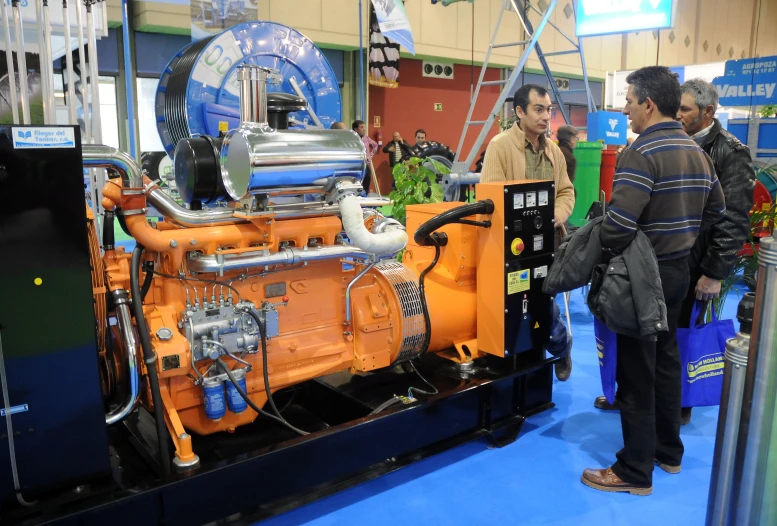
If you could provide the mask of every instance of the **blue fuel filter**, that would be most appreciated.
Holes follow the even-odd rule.
[[[234,413],[241,413],[247,409],[247,404],[231,381],[226,381],[226,386],[227,402],[229,410]],[[232,370],[231,372],[236,381],[240,386],[243,391],[247,394],[246,372],[242,369]]]
[[[224,387],[224,381],[217,378],[205,378],[202,383],[203,391],[203,397],[206,416],[210,419],[217,421],[221,419],[226,414],[226,407]]]

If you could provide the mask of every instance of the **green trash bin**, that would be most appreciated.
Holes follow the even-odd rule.
[[[599,200],[600,178],[600,171],[602,156],[603,142],[579,142],[573,152],[577,162],[574,185],[576,192],[576,200],[574,209],[569,219],[571,226],[579,227],[585,224],[585,217],[593,203]]]

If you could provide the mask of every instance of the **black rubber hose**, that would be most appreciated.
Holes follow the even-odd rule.
[[[114,211],[106,210],[104,216],[103,231],[103,235],[102,237],[104,250],[114,250],[115,246],[114,223],[115,216]]]
[[[153,262],[149,262],[152,266],[152,267],[145,272],[144,280],[141,291],[141,298],[144,303],[147,294],[152,284],[153,280],[154,272],[153,267]]]
[[[417,229],[414,235],[414,242],[420,246],[432,246],[431,236],[432,232],[450,223],[455,222],[468,216],[479,214],[492,214],[494,210],[494,203],[490,200],[486,200],[475,203],[460,206],[440,214],[428,220]]]
[[[257,325],[260,333],[263,367],[263,374],[265,391],[270,407],[275,415],[280,419],[285,421],[281,413],[277,408],[274,402],[269,382],[268,361],[268,357],[266,339],[266,329],[262,321],[256,313],[252,310],[246,308],[246,312],[253,318]]]
[[[163,414],[163,406],[159,384],[158,374],[155,362],[157,358],[151,346],[147,324],[143,313],[139,277],[139,269],[144,247],[138,243],[133,251],[130,272],[130,277],[132,300],[132,308],[148,374],[149,381],[154,409],[159,447],[159,461],[166,479],[170,474],[170,456],[167,431]]]
[[[431,339],[431,321],[425,294],[425,277],[436,265],[439,259],[441,252],[440,246],[436,238],[429,237],[430,243],[434,245],[435,249],[435,256],[429,266],[422,271],[419,277],[419,290],[426,328],[426,334],[421,355],[425,354],[428,350]]]
[[[230,381],[236,389],[239,394],[251,409],[262,415],[275,421],[287,427],[302,436],[310,434],[295,427],[288,423],[285,419],[277,417],[274,415],[266,412],[257,406],[250,398],[237,381],[227,365],[219,358],[216,362],[217,364],[227,376]]]
[[[123,212],[120,208],[116,208],[116,216],[118,220],[120,226],[123,232],[128,236],[132,237],[132,235],[129,231],[127,226]]]

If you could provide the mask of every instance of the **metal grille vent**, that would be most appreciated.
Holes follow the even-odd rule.
[[[426,326],[417,277],[402,264],[394,260],[384,260],[374,267],[392,286],[399,300],[402,310],[402,342],[400,350],[394,364],[408,361],[421,355],[426,337]]]

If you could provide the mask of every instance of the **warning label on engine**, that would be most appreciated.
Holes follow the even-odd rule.
[[[41,148],[75,148],[75,138],[74,129],[69,127],[12,127],[13,141],[13,147],[16,149]]]
[[[529,290],[530,286],[530,269],[513,272],[507,274],[507,294],[509,295]]]

